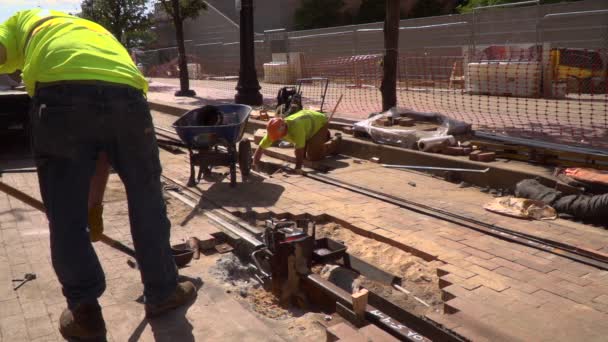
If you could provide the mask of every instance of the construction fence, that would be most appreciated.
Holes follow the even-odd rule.
[[[435,112],[473,124],[476,130],[492,133],[599,149],[608,151],[608,1],[582,1],[549,5],[483,8],[469,14],[405,20],[401,22],[398,75],[398,106],[421,112]],[[359,120],[381,110],[381,94],[383,39],[382,23],[293,32],[278,29],[255,35],[256,65],[265,99],[272,105],[280,88],[302,82],[304,105],[319,108],[323,100],[325,77],[330,81],[324,101],[324,110],[332,109],[340,96],[344,97],[336,117]],[[217,36],[214,41],[188,41],[187,48],[190,75],[194,86],[204,88],[200,96],[214,100],[231,101],[234,97],[239,68],[239,42],[219,42]],[[147,75],[160,84],[178,76],[176,48],[137,52],[137,59]]]

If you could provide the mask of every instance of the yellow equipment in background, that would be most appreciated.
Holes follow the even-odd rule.
[[[608,71],[605,65],[605,62],[599,52],[585,49],[567,48],[551,49],[551,63],[553,71],[553,82],[567,82],[568,93],[588,93],[597,94],[606,93],[606,86],[608,75]]]

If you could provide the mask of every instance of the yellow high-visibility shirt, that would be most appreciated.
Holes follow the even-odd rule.
[[[18,12],[0,25],[0,43],[7,49],[7,61],[0,65],[0,74],[11,73],[17,70],[22,70],[24,83],[28,93],[33,97],[37,81],[43,83],[74,80],[83,81],[101,81],[132,86],[146,93],[148,89],[147,82],[132,60],[127,51],[118,40],[102,26],[87,20],[56,11],[35,9]]]
[[[312,138],[321,128],[327,124],[328,120],[326,116],[322,113],[310,110],[303,110],[285,118],[288,129],[288,132],[286,136],[281,139],[293,143],[296,149],[300,149],[306,147],[306,142]],[[273,142],[268,135],[265,135],[260,142],[259,147],[265,149],[271,146]]]

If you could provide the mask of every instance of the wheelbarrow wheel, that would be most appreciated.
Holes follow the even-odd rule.
[[[248,140],[242,140],[239,144],[238,155],[239,167],[242,177],[247,177],[250,173],[252,161],[252,153],[251,142]]]

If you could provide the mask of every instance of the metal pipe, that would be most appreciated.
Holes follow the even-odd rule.
[[[459,22],[440,24],[428,25],[420,26],[404,27],[400,27],[400,30],[412,30],[421,29],[438,28],[456,26],[464,25],[468,25],[470,23],[466,21],[461,21],[463,22]]]
[[[5,173],[11,173],[9,174],[18,173],[37,173],[37,169],[35,168],[26,168],[24,169],[10,169],[0,170],[0,176]]]
[[[294,40],[305,39],[321,37],[328,37],[338,35],[343,35],[350,34],[353,32],[351,31],[342,31],[338,32],[334,32],[319,34],[310,35],[294,37],[289,37],[288,39]]]
[[[258,239],[250,233],[244,229],[236,225],[232,224],[219,216],[215,214],[210,212],[206,212],[205,215],[206,216],[222,228],[226,230],[230,233],[242,239],[248,243],[253,249],[259,249],[264,247],[264,243]]]
[[[481,173],[486,173],[490,170],[489,168],[483,169],[474,169],[452,168],[436,167],[420,166],[400,165],[382,164],[383,167],[398,169],[404,169],[425,170],[448,171],[466,172]]]
[[[267,279],[271,278],[271,275],[270,275],[264,271],[262,267],[257,258],[257,255],[258,253],[267,251],[266,247],[261,249],[255,250],[255,251],[251,253],[251,258],[254,262],[259,272]]]
[[[365,309],[365,318],[387,332],[401,340],[414,341],[431,341],[417,332],[386,314],[378,309],[368,304]],[[351,294],[332,283],[324,279],[320,275],[312,273],[302,279],[313,287],[322,291],[342,304],[352,306],[352,298]]]
[[[581,11],[560,13],[545,14],[547,15],[543,16],[542,20],[547,19],[549,19],[561,17],[573,17],[580,16],[597,15],[608,14],[608,9],[607,10],[603,10]]]
[[[475,130],[474,135],[478,137],[490,140],[500,141],[518,144],[521,145],[533,147],[549,149],[558,151],[571,152],[583,154],[597,155],[599,157],[608,157],[608,151],[606,150],[591,149],[587,148],[563,145],[554,143],[546,142],[523,138],[518,138],[514,137],[481,132]]]
[[[523,5],[539,4],[540,0],[531,0],[529,1],[525,1],[513,3],[509,3],[493,5],[484,6],[476,7],[473,10],[475,11],[481,9],[498,8],[515,7]]]
[[[417,301],[427,307],[430,307],[430,305],[418,297],[412,294],[411,291],[408,290],[404,288],[399,285],[395,284],[393,284],[393,287],[398,290],[408,295],[410,295]]]

